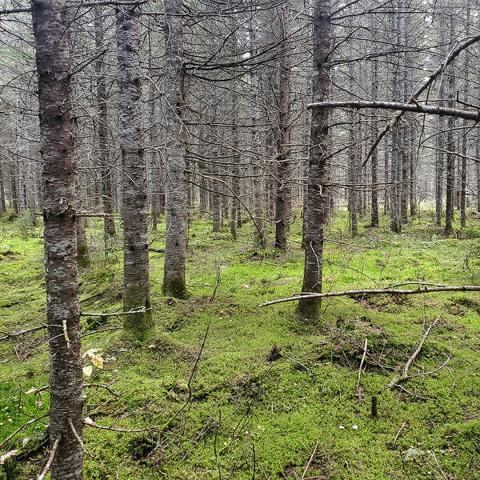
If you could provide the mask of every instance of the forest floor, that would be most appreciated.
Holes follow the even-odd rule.
[[[188,268],[189,299],[178,301],[161,296],[163,253],[151,252],[151,297],[157,331],[144,345],[132,344],[121,335],[121,318],[82,317],[83,350],[98,349],[97,356],[86,384],[108,385],[112,392],[97,386],[86,387],[86,416],[98,425],[129,429],[156,428],[143,432],[116,432],[85,426],[85,479],[116,479],[221,479],[257,480],[284,479],[480,479],[480,301],[477,293],[448,293],[398,297],[332,298],[323,302],[323,317],[316,325],[306,325],[296,317],[294,302],[262,308],[259,303],[300,292],[302,277],[301,225],[298,219],[292,227],[291,249],[287,255],[255,251],[251,247],[252,228],[246,223],[235,243],[227,230],[214,235],[207,220],[194,220],[190,230]],[[480,224],[473,217],[456,238],[446,238],[432,226],[432,214],[424,213],[399,235],[390,234],[386,225],[378,229],[361,228],[358,238],[349,239],[345,215],[339,213],[328,231],[324,291],[380,287],[414,280],[445,284],[480,284]],[[0,455],[17,448],[17,459],[0,465],[0,479],[32,479],[45,462],[45,438],[49,392],[36,390],[47,385],[49,364],[44,330],[0,342],[0,442],[31,419],[38,419],[0,448]],[[46,322],[41,229],[30,229],[23,218],[0,221],[0,332],[13,332]],[[121,308],[122,282],[120,244],[116,255],[103,260],[101,225],[91,221],[88,230],[93,265],[81,273],[82,312],[116,311]],[[386,387],[414,351],[426,327],[439,318],[402,388],[390,390]],[[163,229],[153,236],[152,249],[163,249]],[[378,419],[370,418],[372,396],[378,398]],[[366,338],[368,342],[363,372],[357,385]]]

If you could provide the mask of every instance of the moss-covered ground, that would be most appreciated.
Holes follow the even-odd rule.
[[[228,230],[214,235],[207,220],[194,220],[189,232],[188,283],[189,299],[179,301],[162,297],[163,253],[151,252],[151,294],[156,330],[145,344],[133,344],[122,336],[121,318],[82,317],[83,351],[96,348],[106,363],[85,380],[87,384],[108,385],[114,394],[98,386],[86,387],[86,415],[99,425],[131,429],[158,427],[147,431],[123,433],[85,426],[85,478],[90,480],[195,479],[466,479],[480,479],[480,304],[479,294],[447,293],[404,297],[334,298],[323,302],[321,321],[308,326],[296,317],[294,302],[263,308],[261,302],[297,293],[301,286],[303,260],[299,220],[293,225],[290,252],[276,256],[273,250],[256,251],[251,247],[252,229],[248,222],[239,231],[238,241],[233,241]],[[446,284],[480,284],[480,224],[474,219],[453,238],[446,238],[433,227],[431,213],[424,213],[399,235],[390,234],[386,225],[379,229],[362,228],[357,239],[349,238],[345,215],[339,213],[329,229],[325,269],[325,290],[380,287],[412,280]],[[45,304],[41,228],[29,229],[24,220],[0,220],[0,332],[13,332],[45,323]],[[44,416],[48,409],[48,391],[28,393],[47,385],[49,365],[44,330],[0,342],[0,442],[31,419]],[[101,224],[90,221],[88,231],[92,260],[90,270],[80,272],[82,312],[114,311],[121,308],[121,250],[103,259]],[[0,455],[13,449],[19,450],[17,459],[0,466],[0,478],[33,479],[45,462],[44,440],[48,419],[40,418],[0,448]],[[385,388],[416,348],[425,327],[440,316],[402,389]],[[161,252],[164,237],[162,228],[151,234],[152,248]],[[371,418],[372,396],[378,399],[378,418]],[[368,342],[363,374],[358,375],[366,338]]]

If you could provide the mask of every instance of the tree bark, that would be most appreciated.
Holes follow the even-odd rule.
[[[70,55],[66,32],[67,28],[65,0],[32,0],[32,18],[36,49],[36,56],[41,144],[41,152],[43,160],[43,206],[48,329],[50,357],[50,418],[49,433],[51,446],[58,444],[51,466],[51,480],[81,480],[83,467],[83,450],[75,435],[81,437],[83,424],[82,370],[79,299],[77,281],[76,240],[75,183],[76,169],[73,152],[73,125],[70,82]]]
[[[6,212],[6,200],[5,189],[3,171],[3,167],[1,159],[0,160],[0,213],[2,213]]]
[[[124,323],[125,331],[140,340],[145,340],[153,326],[150,308],[149,283],[148,235],[147,212],[146,175],[142,127],[140,59],[139,55],[140,41],[139,7],[135,5],[118,7],[116,12],[117,44],[117,72],[119,88],[120,142],[122,157],[122,189],[124,233],[124,275],[123,296],[124,312],[138,311],[125,316]]]
[[[446,181],[446,207],[445,230],[445,235],[451,235],[453,231],[454,203],[455,185],[455,167],[456,153],[455,155],[456,143],[454,138],[455,118],[450,116],[447,121],[447,135],[446,146],[447,150],[446,169],[447,178]],[[455,101],[455,91],[456,85],[454,68],[450,67],[448,73],[448,107],[453,108]],[[454,44],[455,29],[454,16],[450,15],[450,44]]]
[[[322,289],[324,231],[328,220],[329,200],[326,194],[325,187],[329,177],[328,171],[329,167],[327,158],[329,147],[329,141],[328,128],[329,114],[328,110],[316,109],[312,111],[308,177],[306,209],[304,213],[304,240],[305,258],[303,283],[302,292],[320,293]],[[313,71],[312,94],[314,101],[322,101],[329,97],[331,85],[329,59],[331,44],[331,19],[330,15],[331,5],[330,0],[316,0],[314,7],[313,26]],[[301,316],[309,320],[315,320],[320,313],[321,299],[317,298],[300,299],[298,306],[298,311]]]
[[[378,194],[378,148],[376,148],[372,153],[371,168],[371,227],[379,227]],[[379,88],[378,69],[378,61],[374,60],[371,65],[372,71],[371,70],[372,82],[372,99],[377,101]],[[374,118],[372,121],[372,134],[375,138],[378,134],[378,119]]]
[[[280,8],[281,46],[279,72],[278,106],[279,110],[278,121],[278,126],[276,134],[277,146],[277,183],[276,206],[275,235],[275,248],[282,251],[287,250],[290,226],[291,214],[291,188],[290,184],[291,168],[289,156],[290,132],[290,84],[291,68],[289,32],[289,21],[290,11],[288,3]]]
[[[184,128],[181,120],[183,115],[184,106],[183,31],[181,0],[165,0],[166,38],[166,94],[167,104],[166,119],[168,131],[166,159],[167,159],[166,200],[167,228],[165,248],[165,257],[163,291],[165,295],[181,298],[186,296],[186,283],[185,279],[187,235],[187,206],[185,176],[185,151]]]
[[[101,190],[103,209],[105,215],[103,220],[104,226],[104,246],[106,255],[111,248],[113,240],[116,234],[114,217],[112,176],[108,146],[108,99],[106,87],[105,69],[104,62],[104,54],[102,54],[95,60],[96,86],[97,103],[98,147],[98,156],[101,169]],[[95,46],[98,53],[104,46],[104,28],[101,7],[97,6],[94,9]]]

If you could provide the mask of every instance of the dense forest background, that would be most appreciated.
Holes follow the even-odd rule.
[[[480,6],[477,0],[311,0],[143,1],[4,0],[0,12],[0,479],[274,479],[480,479],[479,331],[480,326],[480,163],[479,102]]]

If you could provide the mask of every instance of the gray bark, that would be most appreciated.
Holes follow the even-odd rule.
[[[83,418],[82,375],[82,361],[80,344],[79,299],[77,281],[76,240],[75,183],[76,168],[73,152],[73,125],[70,82],[70,56],[66,32],[67,24],[64,0],[32,0],[32,18],[36,49],[41,147],[43,162],[43,206],[48,329],[50,357],[50,421],[49,430],[51,446],[59,442],[51,467],[51,480],[78,480],[82,479],[83,451],[71,427],[71,423],[77,435],[82,436]]]
[[[117,41],[117,74],[119,87],[120,143],[122,157],[122,210],[124,226],[124,274],[123,297],[124,311],[140,311],[142,312],[125,315],[124,324],[125,330],[140,340],[146,339],[153,325],[150,307],[147,208],[146,179],[146,169],[143,140],[141,102],[141,79],[139,49],[140,43],[139,6],[118,6],[116,15]]]
[[[323,250],[324,242],[324,231],[328,220],[329,200],[325,190],[325,185],[329,178],[329,167],[327,158],[329,147],[329,141],[328,128],[329,114],[328,110],[313,109],[312,115],[307,194],[306,209],[304,213],[304,240],[305,258],[303,284],[302,291],[318,293],[322,291]],[[312,93],[313,101],[321,101],[328,98],[331,86],[329,60],[331,45],[331,39],[330,0],[316,0],[314,5],[313,28],[313,72]],[[317,318],[320,312],[321,302],[320,298],[300,299],[298,306],[298,312],[305,318],[311,320]]]
[[[166,159],[167,159],[166,198],[167,231],[166,236],[163,293],[167,295],[181,298],[186,296],[186,283],[185,279],[187,235],[187,219],[188,221],[185,176],[185,152],[184,127],[181,120],[184,108],[183,31],[181,0],[165,0],[165,9],[166,31],[165,39],[166,45],[166,92],[167,106],[166,117],[168,133]]]

